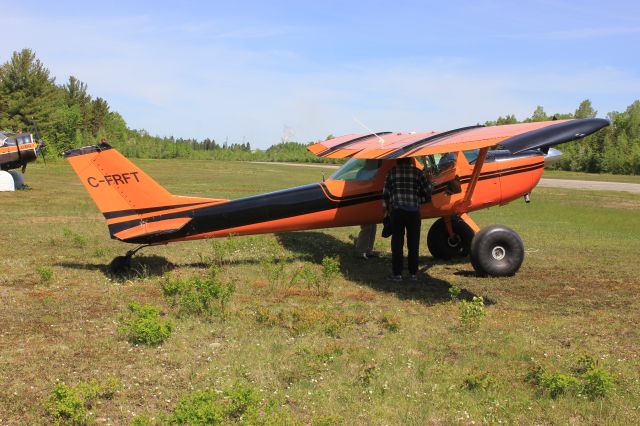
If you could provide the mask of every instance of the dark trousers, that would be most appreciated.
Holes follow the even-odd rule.
[[[391,215],[392,233],[391,243],[392,251],[392,270],[394,275],[401,275],[403,267],[403,254],[405,231],[406,229],[408,254],[408,269],[410,274],[413,275],[417,273],[418,267],[419,247],[421,224],[420,211],[407,211],[400,209],[394,209]]]

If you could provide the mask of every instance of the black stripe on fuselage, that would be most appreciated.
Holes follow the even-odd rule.
[[[203,233],[292,217],[381,199],[381,193],[360,194],[344,197],[330,196],[336,200],[329,199],[323,190],[323,184],[313,184],[244,198],[215,205],[198,208],[184,212],[171,213],[144,219],[147,222],[185,217],[193,218],[185,227],[171,235],[171,239],[184,237],[192,234]],[[141,220],[134,220],[108,225],[111,235],[140,224]],[[126,242],[147,243],[156,242],[168,239],[166,235],[130,239]]]
[[[211,203],[209,202],[199,202],[186,204],[164,206],[149,208],[124,210],[108,212],[104,212],[103,214],[106,219],[111,219],[123,217],[133,215],[139,214],[143,214],[179,208],[186,207],[201,205]]]
[[[382,192],[371,192],[340,197],[330,193],[324,183],[307,185],[230,201],[219,204],[197,208],[192,210],[165,214],[149,218],[127,221],[109,225],[109,229],[112,236],[117,233],[143,223],[177,218],[190,217],[193,218],[186,226],[178,231],[168,234],[138,237],[124,240],[133,243],[152,243],[204,233],[282,219],[379,200],[382,198]],[[506,175],[530,171],[544,166],[542,161],[539,165],[529,165],[510,168],[503,171],[487,172],[480,176],[480,180],[490,179]],[[433,194],[446,190],[446,184],[441,184],[434,188]],[[470,175],[461,177],[461,184],[470,179]]]

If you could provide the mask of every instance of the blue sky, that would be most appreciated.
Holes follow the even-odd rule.
[[[548,113],[574,111],[580,101],[589,97],[600,114],[623,109],[640,97],[640,2],[622,1],[464,1],[436,2],[424,1],[314,2],[292,1],[176,2],[0,1],[0,16],[3,28],[0,38],[0,61],[5,62],[14,50],[31,47],[61,84],[72,74],[88,84],[90,94],[104,98],[130,125],[163,136],[214,138],[220,142],[250,142],[255,147],[267,147],[284,137],[305,142],[363,130],[357,120],[374,130],[413,131],[447,129],[481,122],[514,112],[519,119],[530,115],[537,105],[543,105]]]

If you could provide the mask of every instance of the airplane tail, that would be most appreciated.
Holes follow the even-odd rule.
[[[174,196],[106,142],[98,145],[74,149],[64,152],[63,155],[69,162],[99,209],[107,220],[111,237],[128,242],[142,242],[153,237],[178,231],[191,221],[191,208],[228,201],[224,199],[216,199]]]

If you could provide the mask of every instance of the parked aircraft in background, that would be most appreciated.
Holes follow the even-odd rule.
[[[28,163],[35,161],[37,157],[38,150],[43,148],[44,144],[40,141],[34,140],[33,134],[10,132],[0,132],[0,190],[11,190],[18,189],[24,186],[24,180],[21,174],[14,171],[14,169],[20,169],[24,173]]]

